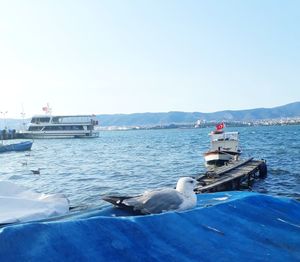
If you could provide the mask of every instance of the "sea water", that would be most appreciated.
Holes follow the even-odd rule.
[[[0,179],[10,181],[36,191],[46,193],[64,193],[70,201],[71,206],[81,209],[102,206],[106,203],[100,199],[106,194],[135,195],[150,189],[165,187],[175,187],[178,178],[184,176],[194,176],[205,171],[203,154],[209,147],[209,138],[208,133],[212,130],[207,128],[198,128],[196,129],[171,129],[149,130],[113,131],[101,131],[99,138],[87,139],[45,139],[35,140],[31,151],[4,153],[0,155]],[[226,128],[226,131],[238,131],[240,135],[240,143],[243,158],[266,159],[268,168],[268,175],[266,179],[257,181],[251,190],[267,194],[292,197],[300,200],[300,125],[293,126],[266,126],[230,128]],[[40,167],[40,175],[34,174],[31,170],[36,170]]]

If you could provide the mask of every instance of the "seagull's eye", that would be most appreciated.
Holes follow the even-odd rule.
[[[195,182],[193,181],[188,181],[193,184]]]

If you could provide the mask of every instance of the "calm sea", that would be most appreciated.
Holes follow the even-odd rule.
[[[105,204],[100,197],[107,194],[122,194],[129,195],[141,193],[147,189],[162,187],[174,187],[179,177],[198,174],[205,171],[204,162],[202,154],[209,148],[209,129],[198,129],[147,130],[129,131],[102,131],[99,138],[91,139],[65,139],[35,140],[31,152],[5,153],[0,155],[0,179],[11,181],[37,191],[47,193],[64,193],[69,199],[72,206],[83,208],[101,206]],[[300,199],[300,126],[267,126],[259,127],[226,128],[226,131],[240,131],[240,143],[244,158],[251,157],[258,159],[266,159],[268,167],[268,177],[256,183],[251,190],[273,195],[287,196]],[[34,175],[31,170],[41,169],[40,175]]]

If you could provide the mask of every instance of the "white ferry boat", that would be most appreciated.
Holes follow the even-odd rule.
[[[25,138],[30,138],[34,139],[45,138],[91,138],[99,136],[99,131],[95,130],[95,126],[97,126],[98,122],[93,115],[83,115],[63,116],[41,115],[36,115],[38,116],[33,116],[27,130],[22,132],[21,135]]]

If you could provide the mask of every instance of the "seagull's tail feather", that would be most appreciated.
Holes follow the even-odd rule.
[[[121,206],[124,205],[122,202],[127,199],[132,198],[130,197],[114,196],[105,196],[102,198],[105,202],[106,201],[112,204],[117,206]]]
[[[112,196],[105,196],[101,199],[110,203],[119,208],[123,209],[132,213],[135,215],[142,215],[142,214],[139,210],[135,210],[133,206],[127,205],[124,203],[122,202],[133,197]]]

